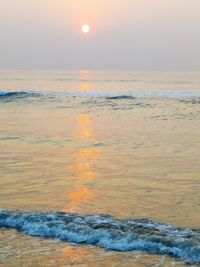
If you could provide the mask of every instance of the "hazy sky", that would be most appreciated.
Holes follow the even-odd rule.
[[[28,68],[41,69],[105,69],[162,70],[178,69],[183,70],[200,70],[200,0],[0,0],[0,68],[9,69],[24,69]],[[80,30],[83,23],[90,24],[92,31],[87,35],[83,35]]]

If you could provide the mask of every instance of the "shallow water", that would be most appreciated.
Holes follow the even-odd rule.
[[[139,219],[146,218],[162,225],[171,224],[177,229],[199,229],[200,195],[199,175],[200,167],[200,73],[144,73],[140,72],[38,71],[18,71],[12,72],[0,71],[0,112],[1,116],[0,127],[0,208],[6,211],[31,212],[47,212],[60,211],[82,215],[91,214],[97,215],[105,214],[121,220],[129,218],[133,221]],[[30,237],[4,228],[2,223],[0,234],[0,266],[28,266],[27,262],[32,266],[106,266],[132,266],[184,266],[184,262],[200,262],[193,252],[186,258],[165,252],[159,256],[161,252],[138,248],[133,252],[113,252],[113,241],[109,240],[107,247],[96,243],[87,243],[77,246],[75,240],[56,241],[52,239],[47,240],[36,237]],[[197,250],[200,246],[199,238],[195,238],[186,245]],[[118,247],[123,246],[124,239],[114,240]],[[145,234],[149,238],[153,235],[151,231]],[[184,245],[184,240],[180,240],[179,247]],[[60,238],[55,235],[50,238]],[[19,230],[15,225],[11,227]]]

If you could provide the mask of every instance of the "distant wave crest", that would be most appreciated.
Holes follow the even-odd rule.
[[[139,251],[154,254],[167,255],[184,261],[190,264],[200,264],[200,231],[190,229],[176,228],[170,225],[146,219],[134,219],[120,220],[104,215],[88,215],[84,216],[76,214],[59,212],[50,213],[42,212],[25,212],[0,210],[0,228],[16,229],[29,235],[45,238],[56,238],[63,241],[76,243],[77,244],[98,246],[105,249],[124,252],[125,251]]]
[[[0,100],[12,101],[13,100],[29,97],[32,97],[39,96],[39,93],[28,91],[16,91],[12,92],[0,92]]]
[[[136,98],[130,95],[118,95],[116,96],[110,96],[106,97],[106,99],[115,100],[131,99],[135,99]]]

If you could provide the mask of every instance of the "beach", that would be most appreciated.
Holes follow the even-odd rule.
[[[200,265],[200,236],[199,232],[200,192],[199,178],[200,168],[200,77],[199,72],[155,72],[113,71],[0,71],[0,169],[0,266],[184,266],[188,263],[192,266]],[[46,228],[48,220],[54,222],[48,230],[52,233],[47,235]],[[82,241],[73,236],[75,232],[82,237]],[[21,225],[16,224],[16,218],[21,220]],[[66,222],[69,215],[74,219]],[[95,225],[100,231],[97,236]],[[88,238],[88,233],[95,234]],[[131,228],[134,223],[136,228]],[[133,244],[133,240],[139,241]]]

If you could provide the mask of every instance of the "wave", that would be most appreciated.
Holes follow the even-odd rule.
[[[66,97],[71,97],[98,98],[102,98],[110,100],[118,100],[122,99],[126,100],[140,98],[165,98],[178,100],[193,99],[200,99],[200,90],[198,91],[189,91],[191,90],[185,91],[169,91],[171,90],[166,91],[152,90],[136,91],[132,90],[126,91],[122,89],[114,91],[116,90],[108,91],[110,90],[104,91],[105,90],[100,91],[80,92],[59,92],[51,93],[57,96]]]
[[[136,98],[130,95],[119,95],[117,96],[110,96],[106,97],[106,99],[113,100],[117,100],[130,99],[134,99]]]
[[[9,102],[17,100],[27,100],[25,99],[33,100],[46,101],[51,100],[49,101],[59,100],[59,102],[63,100],[64,101],[71,98],[75,99],[77,98],[99,100],[97,99],[112,100],[125,100],[123,101],[133,100],[141,98],[147,99],[160,98],[165,98],[169,99],[178,100],[182,102],[195,104],[199,104],[200,100],[200,91],[147,91],[149,90],[143,91],[128,91],[124,92],[119,90],[120,91],[110,91],[112,92],[104,91],[78,92],[66,92],[60,91],[56,92],[40,91],[13,91],[15,92],[9,91],[0,91],[0,101]]]
[[[0,100],[9,101],[7,102],[19,99],[21,99],[29,97],[34,97],[39,96],[39,93],[31,91],[17,91],[11,92],[7,91],[9,92],[0,92]]]
[[[144,252],[153,254],[166,255],[182,260],[189,264],[200,264],[200,231],[191,229],[177,228],[167,224],[145,219],[135,219],[119,220],[106,215],[87,215],[85,216],[72,213],[56,212],[49,213],[45,212],[25,212],[0,210],[0,228],[14,229],[29,235],[44,238],[55,238],[60,240],[77,244],[97,246],[108,250],[121,251],[121,252],[132,251]]]

